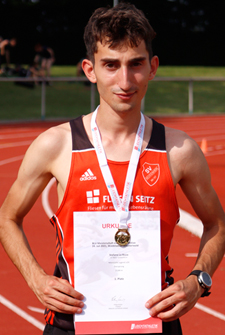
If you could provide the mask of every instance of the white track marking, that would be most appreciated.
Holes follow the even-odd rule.
[[[10,134],[0,135],[0,140],[5,139],[23,138],[26,137],[34,137],[38,136],[41,132],[32,132],[30,133],[26,133]]]
[[[44,311],[46,310],[43,309],[30,306],[27,306],[28,309],[32,311],[37,313],[44,314]]]
[[[24,146],[29,145],[34,141],[30,140],[29,141],[25,141],[17,142],[8,143],[0,144],[0,149],[4,149],[6,148],[13,147]]]
[[[222,151],[218,151],[206,152],[205,156],[207,157],[210,156],[222,155],[225,154],[225,150],[220,150]]]
[[[193,258],[191,257],[196,258],[197,258],[198,254],[199,253],[185,253],[185,257],[189,258]]]
[[[8,308],[15,313],[25,320],[33,325],[37,328],[43,331],[45,326],[45,325],[37,320],[21,309],[5,298],[1,295],[0,296],[0,303],[1,303],[6,307]]]
[[[0,161],[0,166],[3,165],[14,162],[20,160],[22,160],[24,156],[25,155],[20,155],[22,156],[18,156],[7,159]]]
[[[196,258],[198,255],[198,253],[185,253],[185,257],[189,258],[193,258],[191,257]],[[224,257],[225,259],[225,254]]]
[[[48,184],[42,193],[42,198],[41,196],[42,201],[42,205],[44,210],[49,218],[51,218],[52,217],[54,213],[50,206],[49,201],[49,192],[51,188],[56,181],[55,177],[54,179],[53,177],[49,182]]]
[[[219,135],[209,136],[205,135],[207,136],[198,137],[194,137],[194,138],[196,142],[200,142],[203,138],[206,138],[207,141],[220,141],[225,139],[225,135]]]
[[[196,303],[195,308],[196,308],[206,313],[211,315],[224,321],[225,321],[225,315],[216,311],[215,311],[212,309],[198,303]]]
[[[180,221],[178,225],[186,230],[199,237],[201,237],[203,232],[203,225],[201,221],[197,218],[188,213],[181,209],[179,209],[180,211]]]
[[[220,138],[220,134],[223,135],[224,135],[224,128],[223,126],[219,129],[215,129],[218,131],[216,131],[213,129],[194,130],[185,130],[185,132],[189,134],[189,136],[197,138],[200,136],[204,137],[213,136],[211,135],[217,136],[218,140]]]

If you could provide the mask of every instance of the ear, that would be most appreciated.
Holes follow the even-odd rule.
[[[151,60],[151,67],[149,75],[149,80],[151,80],[155,77],[159,64],[159,60],[157,56],[153,56]]]
[[[94,66],[92,62],[90,60],[86,59],[85,58],[82,62],[82,68],[86,76],[92,83],[96,83],[96,78],[94,70]]]

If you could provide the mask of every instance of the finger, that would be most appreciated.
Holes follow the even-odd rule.
[[[45,306],[46,307],[58,312],[69,313],[81,313],[84,306],[84,303],[81,301],[85,298],[81,293],[77,291],[65,280],[57,278],[51,277],[48,281],[47,285],[41,295],[42,297],[42,301]]]
[[[186,304],[180,303],[176,305],[169,309],[159,313],[157,316],[159,318],[163,321],[166,322],[168,322],[176,320],[178,318],[179,318],[190,310],[190,306],[189,306]]]
[[[169,297],[174,293],[169,291],[171,290],[167,289],[163,290],[165,291],[160,292],[146,302],[145,307],[149,309],[153,308],[156,305],[162,301]]]
[[[45,293],[43,297],[44,305],[48,308],[52,309],[55,311],[66,313],[81,313],[84,306],[84,303],[80,300],[74,298],[66,294],[60,292],[52,288],[48,288]]]
[[[150,309],[149,314],[153,317],[158,317],[159,313],[164,312],[170,310],[174,307],[174,301],[175,301],[173,297],[169,297],[169,298],[163,300],[156,304],[151,308]]]
[[[78,314],[82,313],[82,312],[84,305],[84,304],[80,302],[80,304],[83,304],[80,307],[72,305],[69,305],[62,302],[54,298],[48,298],[47,302],[46,302],[45,306],[51,310],[55,311],[56,312],[67,314]]]
[[[48,283],[50,287],[57,291],[58,291],[66,295],[78,300],[83,300],[84,298],[84,297],[80,292],[76,291],[70,283],[66,280],[58,278],[55,281],[55,277],[53,280]]]

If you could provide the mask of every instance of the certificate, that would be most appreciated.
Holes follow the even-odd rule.
[[[75,334],[97,334],[162,333],[162,322],[157,318],[150,317],[149,311],[145,306],[146,301],[161,290],[161,254],[160,231],[160,211],[131,211],[128,222],[129,232],[131,236],[131,242],[126,246],[120,246],[115,242],[114,237],[118,229],[118,214],[114,211],[107,211],[103,212],[74,212],[73,216],[74,224],[74,237],[75,289],[85,296],[83,314],[74,314]]]

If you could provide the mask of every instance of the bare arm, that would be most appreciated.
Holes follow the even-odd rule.
[[[5,55],[5,46],[10,42],[7,40],[3,40],[5,41],[2,41],[0,45],[1,49],[1,55]]]
[[[55,135],[55,129],[42,135],[31,145],[26,154],[19,171],[18,176],[0,210],[0,240],[5,250],[15,265],[21,273],[29,286],[34,292],[40,301],[47,307],[55,311],[66,313],[81,313],[84,302],[80,301],[84,298],[80,293],[75,291],[73,287],[65,280],[47,275],[37,262],[33,255],[23,230],[23,219],[35,202],[52,176],[55,166],[54,162],[62,150],[63,140],[58,140]]]
[[[199,253],[194,269],[208,272],[212,276],[221,261],[225,251],[225,217],[224,212],[216,194],[211,184],[211,179],[209,169],[206,160],[199,147],[192,139],[182,135],[180,148],[175,149],[171,149],[171,167],[173,178],[179,182],[181,187],[204,226],[204,231],[201,239]],[[147,302],[146,307],[151,308],[150,313],[153,316],[158,316],[164,321],[172,321],[183,315],[193,307],[201,295],[204,291],[197,282],[197,276],[191,276],[183,280],[177,282],[158,294]]]
[[[53,49],[49,48],[47,48],[47,50],[50,54],[53,59],[54,57],[54,53]]]

